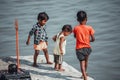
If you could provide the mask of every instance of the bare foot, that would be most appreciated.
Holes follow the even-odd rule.
[[[64,71],[66,70],[62,68],[57,71]]]
[[[48,64],[53,64],[53,63],[49,61],[49,62],[46,63]]]
[[[58,71],[59,69],[58,68],[54,68],[54,70]]]
[[[85,77],[83,75],[79,78],[83,79]],[[85,74],[88,76],[88,73]]]
[[[79,78],[83,79],[85,77],[83,75]]]
[[[35,64],[31,65],[34,67],[39,67],[39,65]]]

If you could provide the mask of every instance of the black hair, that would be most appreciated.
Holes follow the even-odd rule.
[[[72,26],[68,24],[67,24],[63,26],[62,31],[71,32],[72,32]]]
[[[82,22],[87,18],[87,13],[84,11],[78,11],[77,16],[77,21],[81,23]]]
[[[37,20],[41,20],[39,21],[45,20],[49,20],[49,17],[46,12],[40,12],[38,15]]]

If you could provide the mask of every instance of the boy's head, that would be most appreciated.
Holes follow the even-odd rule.
[[[84,11],[78,11],[77,16],[77,20],[80,24],[81,23],[85,20],[87,20],[87,13]]]
[[[49,15],[48,17],[47,13],[43,12],[40,12],[38,15],[37,19],[41,26],[45,25],[48,20],[49,20]]]
[[[62,32],[64,32],[64,35],[67,36],[72,33],[72,29],[71,25],[67,24],[68,25],[64,25],[62,29]]]

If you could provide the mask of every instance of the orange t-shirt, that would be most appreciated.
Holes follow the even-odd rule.
[[[88,48],[91,47],[90,44],[90,35],[93,35],[95,31],[94,30],[91,26],[85,25],[78,25],[74,27],[73,32],[76,37],[76,49],[84,48],[84,47]]]

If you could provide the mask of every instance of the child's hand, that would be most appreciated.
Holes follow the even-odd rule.
[[[46,42],[47,47],[48,46],[48,42]]]
[[[30,43],[30,36],[28,36],[28,38],[26,42],[26,45],[29,45]]]
[[[60,51],[61,55],[63,55],[63,51],[62,50]]]
[[[60,54],[63,55],[63,53]]]
[[[27,39],[26,44],[27,45],[31,44],[30,43]]]
[[[56,35],[52,38],[54,42],[56,41],[57,35]]]

